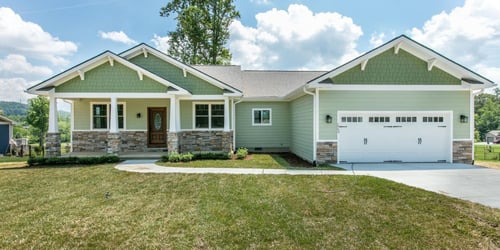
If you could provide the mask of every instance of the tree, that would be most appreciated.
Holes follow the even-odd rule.
[[[486,133],[492,130],[500,129],[500,98],[498,95],[486,94],[479,94],[475,99],[475,129],[479,132],[479,136],[480,140],[484,141]]]
[[[178,14],[175,18],[177,21],[176,30],[169,32],[169,48],[168,53],[173,57],[187,64],[211,64],[209,65],[229,64],[231,59],[230,51],[225,46],[229,38],[229,25],[236,19],[240,17],[240,13],[236,9],[232,0],[172,0],[165,6],[161,8],[160,16],[168,17],[173,14]]]
[[[48,124],[49,102],[47,98],[42,96],[38,96],[29,100],[29,105],[28,112],[26,120],[31,127],[32,133],[38,136],[39,145],[42,147],[44,144],[45,135],[48,130]]]

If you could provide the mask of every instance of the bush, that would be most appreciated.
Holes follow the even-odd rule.
[[[192,154],[188,152],[189,153],[182,154],[181,157],[181,161],[184,162],[188,162],[192,160],[193,158],[193,154]]]
[[[245,159],[248,154],[248,149],[244,148],[239,148],[236,152],[236,159],[240,159],[239,160]]]
[[[210,152],[202,152],[198,153],[195,153],[193,156],[193,160],[227,160],[232,158],[232,154],[230,153],[226,153],[220,152],[222,153]]]
[[[52,157],[48,158],[42,157],[30,157],[27,162],[29,166],[47,166],[70,165],[89,165],[109,163],[116,163],[120,161],[120,159],[118,156],[110,155],[111,156],[89,157]]]
[[[177,153],[173,153],[168,156],[168,161],[171,162],[179,162],[181,159],[181,155]]]

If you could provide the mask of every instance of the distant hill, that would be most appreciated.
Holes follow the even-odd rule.
[[[0,110],[3,110],[3,115],[7,117],[12,116],[26,116],[28,108],[28,105],[26,104],[21,103],[17,102],[10,102],[0,101]]]
[[[25,104],[17,102],[10,102],[0,101],[0,110],[3,110],[3,116],[10,118],[16,121],[23,121],[27,114],[28,106],[28,104]],[[64,120],[69,119],[70,115],[70,112],[59,110],[58,113],[59,113],[59,117]]]

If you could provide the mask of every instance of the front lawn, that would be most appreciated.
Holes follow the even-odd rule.
[[[271,169],[305,169],[338,170],[344,170],[344,169],[331,166],[325,164],[320,166],[314,167],[309,163],[290,153],[283,154],[249,154],[246,159],[240,160],[235,159],[229,160],[196,160],[188,162],[158,162],[156,163],[161,166],[176,167],[208,168],[248,168]]]
[[[491,144],[487,145],[481,144],[478,144],[474,145],[474,157],[476,161],[500,161],[500,145],[498,144]]]
[[[142,174],[123,172],[114,169],[112,164],[87,167],[60,167],[0,169],[1,210],[0,237],[0,249],[72,249],[76,248],[119,249],[155,248],[168,249],[218,248],[227,249],[339,249],[380,248],[403,249],[480,249],[500,247],[500,210],[494,209],[372,177],[352,176],[304,176],[185,174]]]

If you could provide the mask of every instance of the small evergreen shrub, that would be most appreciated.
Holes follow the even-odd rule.
[[[181,157],[181,161],[184,162],[188,162],[192,160],[193,158],[193,154],[192,154],[188,152],[189,153],[182,154]]]
[[[168,156],[168,161],[171,162],[179,162],[181,159],[181,155],[178,153],[173,153]]]
[[[245,159],[248,154],[248,149],[244,148],[239,148],[236,152],[236,159],[240,159],[239,160]]]

